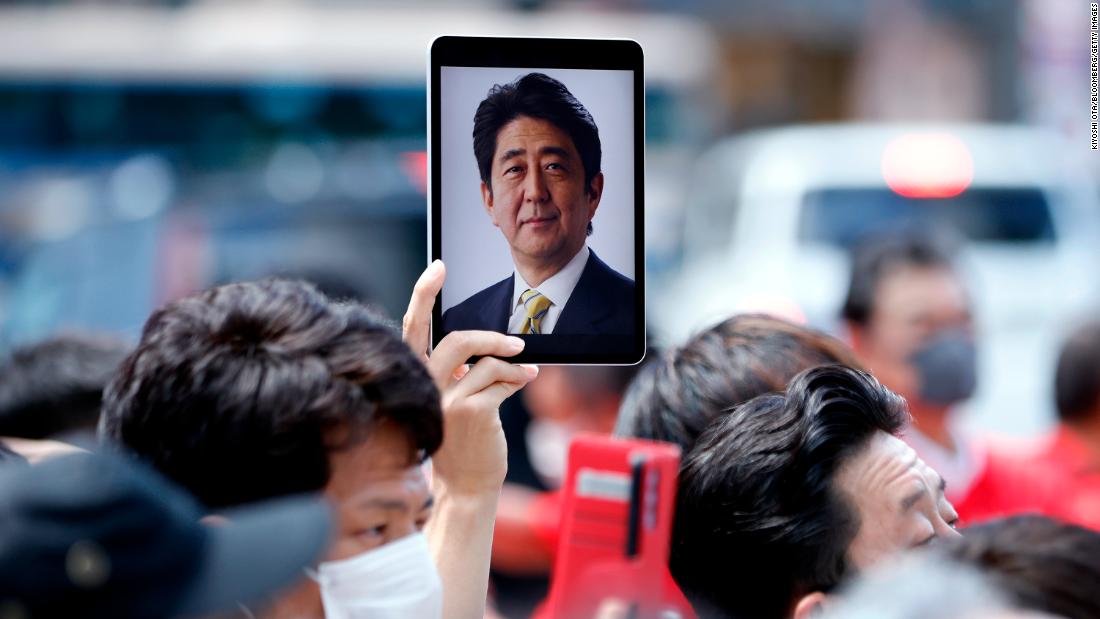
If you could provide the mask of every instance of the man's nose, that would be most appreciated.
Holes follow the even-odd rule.
[[[529,202],[540,203],[547,201],[549,197],[547,185],[543,176],[542,170],[535,167],[525,180],[525,200]]]
[[[384,543],[401,539],[418,531],[416,524],[415,519],[410,519],[400,518],[397,522],[393,522],[387,529],[387,538]]]
[[[937,537],[939,541],[962,537],[961,534],[947,522],[942,520],[937,526]]]

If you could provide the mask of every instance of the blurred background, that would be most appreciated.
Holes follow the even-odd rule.
[[[359,298],[400,318],[415,278],[426,264],[426,64],[428,43],[439,34],[634,38],[646,52],[646,225],[647,317],[655,347],[665,348],[738,310],[771,312],[847,337],[839,313],[847,285],[851,247],[867,236],[906,225],[946,231],[959,241],[978,334],[978,395],[965,405],[964,425],[1013,437],[1039,436],[1055,423],[1051,388],[1055,354],[1070,325],[1094,313],[1100,300],[1100,206],[1097,199],[1098,155],[1089,149],[1089,6],[1080,0],[644,0],[310,1],[302,0],[0,1],[0,352],[71,329],[135,337],[152,308],[210,285],[273,275],[304,276],[334,296]],[[503,413],[511,444],[510,480],[516,488],[552,489],[572,430],[610,430],[627,375],[544,372],[544,386],[510,402]],[[499,608],[504,615],[522,615],[545,591],[545,558],[528,565],[496,567]],[[521,564],[532,557],[519,542]]]
[[[135,335],[152,307],[211,284],[276,274],[308,277],[335,294],[366,299],[399,317],[414,278],[425,263],[425,49],[436,34],[631,37],[647,50],[646,260],[651,328],[658,343],[670,344],[735,310],[762,310],[792,316],[833,332],[846,278],[846,250],[866,232],[900,221],[932,221],[957,230],[968,243],[979,327],[995,337],[982,338],[982,371],[1006,387],[982,380],[973,423],[1014,433],[1035,432],[1049,422],[1049,370],[1059,326],[1097,298],[1096,158],[1089,158],[1087,16],[1078,0],[786,0],[428,1],[22,1],[0,0],[0,347],[6,349],[70,327]]]

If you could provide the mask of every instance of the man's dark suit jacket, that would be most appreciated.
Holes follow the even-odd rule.
[[[580,278],[553,329],[552,334],[581,335],[632,335],[635,327],[634,282],[609,267],[591,251]],[[443,329],[447,332],[458,330],[486,330],[506,332],[512,311],[514,276],[509,277],[475,294],[443,313]]]

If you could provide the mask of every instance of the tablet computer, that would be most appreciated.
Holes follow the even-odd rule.
[[[640,361],[646,352],[643,249],[644,156],[643,57],[639,44],[629,40],[510,38],[443,36],[435,40],[430,49],[429,102],[430,259],[442,259],[447,268],[447,278],[433,311],[433,346],[451,331],[478,329],[513,334],[526,340],[524,352],[509,361],[550,364],[632,364]]]

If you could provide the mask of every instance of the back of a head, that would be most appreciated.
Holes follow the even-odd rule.
[[[680,348],[671,351],[642,370],[627,391],[620,411],[616,435],[677,443],[686,453],[709,424],[735,406],[763,394],[783,391],[792,377],[804,370],[822,365],[837,364],[859,367],[852,353],[838,340],[818,331],[769,316],[746,314],[732,317],[696,335]]]
[[[1022,608],[1049,613],[1069,619],[1100,618],[1100,532],[1035,515],[1027,515],[993,521],[965,529],[962,537],[946,547],[946,552],[959,561],[979,568],[1014,601]]]
[[[770,618],[786,618],[796,597],[816,591],[828,592],[838,584],[848,568],[847,550],[860,525],[853,504],[834,487],[834,477],[843,463],[856,456],[878,431],[896,435],[909,420],[904,401],[867,374],[842,365],[813,368],[794,377],[785,393],[760,396],[740,406],[706,430],[682,463],[670,563],[674,578],[703,616]]]
[[[0,435],[31,439],[41,439],[68,433],[94,430],[98,421],[104,388],[131,347],[120,340],[105,336],[79,333],[68,333],[16,349],[0,367]]]
[[[1089,421],[1092,416],[1100,412],[1100,321],[1094,320],[1080,326],[1072,332],[1063,345],[1058,359],[1055,380],[1055,394],[1058,414],[1061,421],[1070,423]]]
[[[856,245],[852,252],[849,285],[841,311],[842,318],[856,325],[865,325],[871,320],[876,292],[883,278],[897,269],[908,267],[955,270],[956,240],[946,232],[939,233],[913,229],[905,229],[868,237]]]
[[[845,585],[837,602],[826,609],[823,619],[987,619],[1027,616],[1014,614],[1006,595],[980,569],[953,560],[939,552],[930,549],[913,552],[871,570]]]
[[[100,433],[132,450],[213,508],[246,503],[259,499],[320,489],[329,481],[329,453],[363,439],[379,423],[395,424],[409,440],[410,460],[435,452],[443,437],[439,394],[426,369],[392,327],[358,304],[335,304],[307,284],[298,281],[268,280],[222,286],[172,303],[156,311],[147,322],[138,348],[126,359],[106,392]]]

